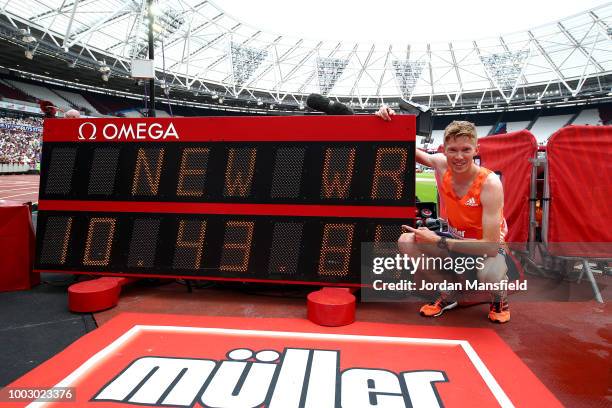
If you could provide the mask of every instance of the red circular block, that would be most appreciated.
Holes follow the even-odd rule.
[[[345,289],[337,288],[325,288],[312,292],[307,297],[307,316],[310,321],[319,325],[326,326],[341,326],[353,323],[355,319],[356,299],[354,295]]]
[[[68,289],[68,296],[69,310],[75,312],[96,312],[114,307],[118,303],[119,295],[121,291],[121,286],[120,281],[125,278],[104,277],[100,278],[81,282],[71,285]]]

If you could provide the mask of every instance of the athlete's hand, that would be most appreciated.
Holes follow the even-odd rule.
[[[410,232],[415,234],[415,240],[417,243],[428,244],[437,244],[441,238],[434,232],[425,227],[421,227],[417,229],[406,225],[402,225],[402,230],[405,232]]]
[[[395,115],[395,111],[386,105],[382,105],[379,110],[374,114],[386,121],[390,121],[391,119],[390,115],[391,116]]]

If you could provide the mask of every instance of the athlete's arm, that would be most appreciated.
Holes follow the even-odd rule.
[[[502,220],[503,196],[503,189],[500,179],[493,173],[488,176],[482,188],[480,199],[483,209],[482,221],[483,229],[483,238],[478,240],[469,240],[447,239],[447,243],[448,249],[452,251],[466,254],[495,256],[499,248],[500,236],[500,227]],[[413,232],[417,243],[436,244],[442,239],[437,234],[423,227],[418,229],[413,228],[409,226],[402,226],[406,232]]]
[[[418,163],[442,172],[446,169],[447,163],[446,157],[443,153],[430,154],[422,150],[416,149],[416,160]]]
[[[416,162],[420,164],[434,169],[442,172],[445,170],[446,162],[446,157],[441,153],[437,153],[432,155],[428,153],[418,149],[416,149]],[[386,105],[382,105],[375,115],[381,118],[386,121],[392,121],[391,116],[396,115],[395,111]]]

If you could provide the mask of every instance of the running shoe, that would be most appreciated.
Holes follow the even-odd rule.
[[[492,295],[493,298],[490,304],[490,309],[488,317],[491,322],[498,323],[507,323],[510,319],[510,314],[509,305],[507,300],[507,296],[505,295]]]
[[[420,312],[421,315],[427,317],[437,317],[443,314],[447,310],[455,308],[458,304],[457,300],[452,299],[446,294],[441,294],[436,300],[421,307]]]

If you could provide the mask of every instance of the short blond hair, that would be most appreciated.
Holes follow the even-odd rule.
[[[466,121],[453,121],[445,128],[444,135],[444,144],[445,146],[450,139],[455,140],[456,138],[464,136],[467,137],[476,144],[477,142],[477,134],[475,125],[473,123]]]

